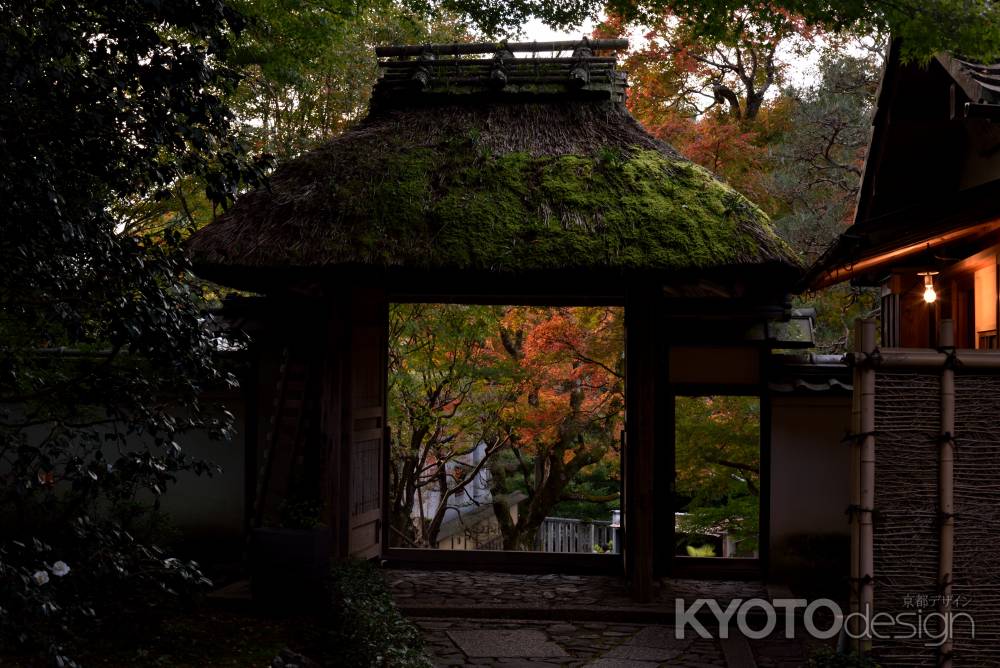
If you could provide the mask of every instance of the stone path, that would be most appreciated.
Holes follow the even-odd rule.
[[[775,637],[762,640],[749,640],[735,632],[728,640],[704,639],[690,632],[685,639],[676,639],[674,626],[600,622],[575,622],[534,620],[439,618],[413,618],[424,635],[428,653],[434,665],[443,667],[475,665],[498,666],[591,666],[595,668],[654,668],[661,665],[676,668],[794,668],[805,666],[812,646],[799,641]]]
[[[436,666],[488,665],[493,666],[593,666],[597,668],[653,668],[660,665],[678,668],[795,668],[805,665],[816,641],[783,638],[783,624],[767,639],[747,639],[734,628],[727,639],[720,638],[717,629],[705,623],[713,638],[702,638],[689,628],[684,639],[676,639],[675,600],[716,599],[724,608],[731,599],[771,598],[765,585],[755,582],[666,579],[657,582],[651,603],[639,604],[632,601],[624,578],[610,576],[536,575],[479,572],[389,569],[384,575],[398,607],[421,627],[430,656]],[[775,596],[791,596],[787,591]]]
[[[769,598],[764,584],[754,582],[665,579],[656,581],[651,603],[639,604],[632,600],[625,579],[616,576],[547,574],[543,575],[456,571],[390,569],[384,572],[393,598],[404,613],[414,616],[472,616],[537,618],[592,618],[600,620],[617,615],[640,621],[656,621],[675,612],[675,599],[681,598],[688,602],[701,598],[713,598],[719,600]]]

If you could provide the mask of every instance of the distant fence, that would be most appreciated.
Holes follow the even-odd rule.
[[[611,526],[611,521],[588,521],[576,519],[549,517],[544,520],[538,531],[535,550],[548,553],[594,553],[596,545],[610,553],[619,553],[617,530]]]

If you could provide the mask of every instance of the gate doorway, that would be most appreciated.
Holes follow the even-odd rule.
[[[503,305],[399,300],[388,305],[387,422],[383,557],[398,563],[424,563],[438,567],[451,565],[484,566],[501,562],[541,568],[621,572],[624,549],[622,455],[625,408],[625,347],[624,308],[614,305]]]
[[[768,353],[765,349],[748,346],[697,344],[675,340],[664,344],[665,367],[663,385],[670,389],[658,408],[664,416],[664,443],[656,462],[656,487],[670,492],[657,497],[655,572],[656,576],[758,579],[766,572],[770,518],[770,400],[763,370]]]

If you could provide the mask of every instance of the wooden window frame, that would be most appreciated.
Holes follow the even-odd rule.
[[[690,557],[674,554],[676,523],[673,507],[676,493],[672,482],[670,492],[658,499],[657,515],[668,519],[672,526],[670,532],[659,530],[654,574],[659,577],[749,580],[764,580],[768,572],[770,557],[771,471],[771,438],[772,416],[771,398],[766,375],[768,350],[761,349],[760,377],[756,383],[667,383],[669,407],[660,407],[668,411],[670,428],[666,430],[669,441],[669,461],[657,464],[656,479],[674,480],[676,465],[675,401],[678,396],[740,396],[757,397],[760,403],[760,484],[758,558],[716,558]],[[664,478],[668,474],[672,477]]]

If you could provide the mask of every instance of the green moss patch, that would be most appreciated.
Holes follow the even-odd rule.
[[[233,211],[195,235],[192,246],[196,263],[237,266],[327,266],[341,264],[502,272],[569,270],[670,271],[772,263],[797,266],[795,254],[775,233],[766,215],[737,192],[649,136],[623,109],[613,105],[575,103],[445,107],[402,111],[370,120],[329,143],[284,165],[274,176],[270,187],[244,196]]]
[[[773,231],[764,213],[700,166],[645,148],[614,160],[604,156],[531,156],[525,153],[469,156],[471,146],[454,143],[441,149],[417,147],[385,154],[362,169],[363,178],[333,184],[325,198],[332,206],[334,223],[345,226],[346,235],[325,236],[324,253],[341,261],[357,261],[376,264],[523,271],[559,268],[681,269],[743,264],[794,257]],[[300,263],[308,265],[315,247],[304,247]]]

